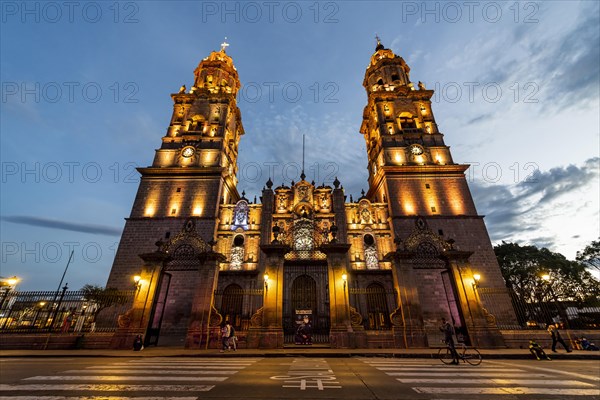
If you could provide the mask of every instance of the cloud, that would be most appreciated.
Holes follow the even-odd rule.
[[[558,238],[538,235],[545,230],[543,226],[551,218],[562,215],[565,209],[579,210],[576,204],[561,203],[564,196],[586,190],[589,185],[597,182],[599,174],[600,158],[596,157],[585,161],[581,166],[571,165],[553,168],[543,172],[538,170],[528,180],[510,185],[495,184],[491,185],[482,184],[476,181],[470,184],[475,202],[480,213],[486,215],[486,220],[492,240],[496,242],[502,240],[519,241],[523,238],[536,245],[550,248],[557,244]],[[583,206],[590,205],[586,200]]]
[[[71,231],[94,234],[98,234],[112,236],[120,236],[121,232],[121,229],[105,226],[86,224],[74,223],[43,218],[30,216],[2,216],[0,220],[18,224],[34,226]]]

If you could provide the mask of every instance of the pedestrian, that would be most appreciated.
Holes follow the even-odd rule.
[[[235,330],[234,326],[230,324],[230,332],[229,341],[228,345],[235,351],[237,350],[237,343],[236,345],[237,338],[235,334]]]
[[[551,360],[551,358],[547,356],[541,346],[532,339],[530,339],[529,344],[529,349],[532,355],[534,355],[538,361],[539,360],[544,359]]]
[[[144,346],[143,345],[143,341],[142,336],[138,334],[134,340],[133,345],[133,350],[135,351],[139,351],[143,350]]]
[[[61,332],[64,333],[68,333],[69,330],[73,320],[73,313],[74,312],[70,311],[69,312],[65,318],[64,319],[61,328]]]
[[[230,331],[231,327],[228,320],[224,324],[221,329],[222,341],[222,348],[219,352],[224,352],[225,350],[229,350],[229,340],[231,329]]]
[[[581,345],[583,350],[590,351],[599,351],[600,349],[593,343],[589,342],[589,341],[587,338],[583,337],[581,339]]]
[[[557,353],[556,348],[556,344],[559,343],[564,347],[568,354],[569,353],[573,351],[566,345],[566,344],[562,338],[559,329],[559,325],[557,324],[549,324],[547,329],[550,334],[551,334],[552,340],[552,351]]]
[[[459,363],[459,356],[455,348],[455,345],[453,337],[454,333],[454,328],[446,319],[442,317],[441,320],[442,324],[439,328],[440,331],[444,333],[444,341],[450,350],[453,360],[451,364],[458,365]]]

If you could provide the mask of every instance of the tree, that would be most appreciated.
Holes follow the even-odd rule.
[[[495,246],[494,250],[500,266],[507,287],[513,290],[519,299],[528,303],[548,301],[558,301],[563,302],[568,301],[592,305],[597,304],[600,298],[600,283],[590,273],[583,262],[567,260],[561,253],[554,253],[546,248],[538,248],[534,246],[520,246],[519,244],[502,242],[502,244]],[[545,274],[548,280],[541,279]]]
[[[600,271],[600,240],[595,240],[597,241],[593,241],[581,251],[577,251],[576,260],[584,264],[588,267]]]
[[[95,321],[98,314],[103,310],[114,305],[120,305],[125,304],[131,300],[131,291],[124,291],[113,288],[106,288],[96,285],[86,284],[82,289],[84,299],[96,305],[93,312],[93,321]]]

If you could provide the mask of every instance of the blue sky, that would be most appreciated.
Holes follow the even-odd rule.
[[[404,58],[411,68],[411,79],[437,90],[432,109],[456,162],[472,164],[468,177],[479,213],[484,215],[493,243],[503,240],[549,247],[570,257],[599,236],[599,100],[600,66],[599,7],[597,2],[366,2],[174,2],[152,1],[144,2],[31,2],[2,2],[0,79],[2,83],[0,118],[2,177],[0,234],[2,247],[1,276],[21,276],[20,290],[55,290],[72,248],[75,254],[65,280],[73,290],[87,283],[105,285],[119,238],[137,189],[136,167],[149,165],[171,118],[171,95],[183,84],[192,86],[195,66],[227,37],[229,54],[237,67],[243,87],[238,100],[246,133],[240,144],[240,188],[253,200],[271,174],[276,184],[298,178],[303,133],[306,137],[307,180],[330,181],[337,175],[350,196],[358,197],[367,180],[365,145],[359,129],[367,97],[361,83],[378,34],[385,46]]]

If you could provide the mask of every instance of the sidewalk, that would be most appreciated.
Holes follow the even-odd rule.
[[[240,349],[221,353],[218,349],[198,350],[185,349],[181,347],[148,347],[141,351],[104,349],[98,350],[0,350],[0,358],[15,357],[324,357],[333,358],[356,357],[425,358],[437,358],[438,348],[419,349],[338,349],[297,347],[281,349]],[[484,349],[480,351],[484,359],[533,359],[528,349]],[[600,360],[600,352],[575,350],[569,354],[561,350],[557,353],[547,352],[554,360]]]

